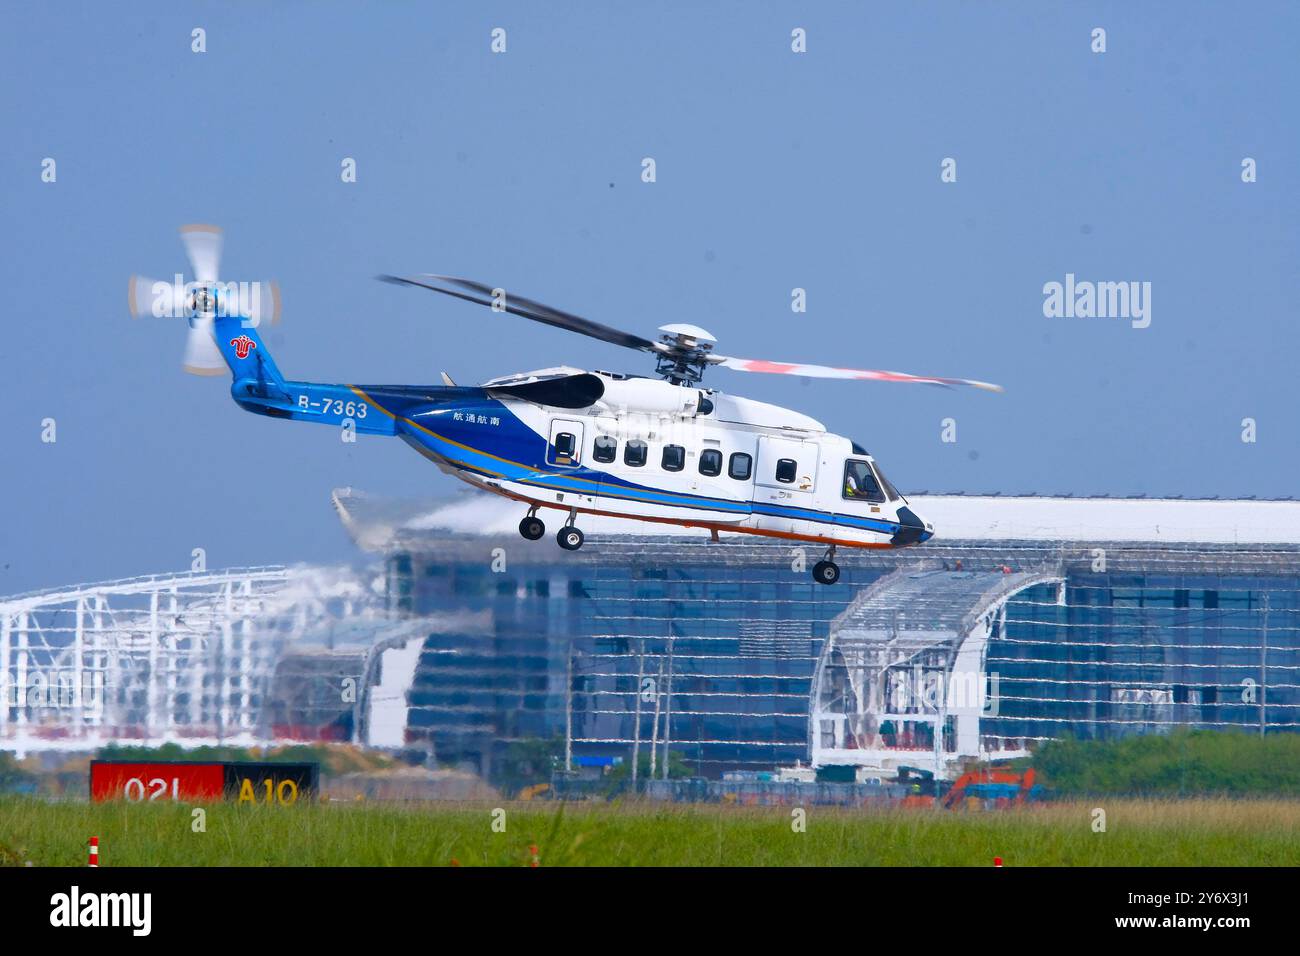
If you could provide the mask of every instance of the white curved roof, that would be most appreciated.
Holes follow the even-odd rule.
[[[936,528],[935,545],[961,541],[1049,542],[1132,542],[1182,544],[1300,544],[1300,500],[1202,500],[921,494],[906,496],[913,509]],[[356,542],[365,550],[382,550],[395,536],[405,532],[444,532],[490,536],[515,534],[521,512],[518,504],[494,496],[467,491],[452,498],[422,501],[394,501],[341,489],[334,492],[334,506]],[[702,536],[708,532],[627,519],[592,516],[584,519],[584,529],[594,534],[630,534],[644,536]],[[926,556],[923,545],[914,551],[917,558]]]
[[[915,511],[934,525],[937,540],[1030,540],[1160,542],[1232,544],[1300,543],[1300,500],[1244,500],[1144,498],[1088,498],[1021,496],[907,495]]]

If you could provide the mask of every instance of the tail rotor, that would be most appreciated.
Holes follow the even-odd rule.
[[[214,339],[214,323],[218,316],[239,316],[253,329],[265,321],[275,324],[279,322],[281,301],[277,283],[266,281],[247,283],[223,282],[218,279],[223,241],[223,231],[215,225],[191,224],[180,227],[180,236],[192,269],[193,279],[187,283],[179,272],[171,283],[135,275],[129,279],[128,306],[133,317],[185,317],[189,326],[182,362],[185,371],[197,375],[208,376],[225,374],[227,366]]]

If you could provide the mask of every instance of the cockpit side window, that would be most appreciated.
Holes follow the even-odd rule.
[[[869,462],[855,459],[846,459],[842,495],[844,499],[854,501],[866,501],[874,503],[884,503],[886,496],[872,470]]]

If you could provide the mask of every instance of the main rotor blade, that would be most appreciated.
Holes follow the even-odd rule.
[[[222,240],[222,230],[217,226],[201,224],[193,224],[180,227],[180,235],[193,269],[195,278],[198,282],[207,283],[216,282],[218,277]]]
[[[423,273],[418,279],[388,275],[377,276],[381,281],[414,286],[490,307],[558,328],[582,334],[608,343],[642,351],[659,352],[664,350],[658,343],[593,321],[502,290],[502,295],[498,298],[493,287],[467,279]]]
[[[912,375],[893,371],[848,369],[823,366],[787,363],[713,355],[709,359],[710,363],[739,371],[781,374],[821,378],[919,383],[947,386],[968,386],[994,392],[1002,392],[1003,388],[999,385],[973,380]]]

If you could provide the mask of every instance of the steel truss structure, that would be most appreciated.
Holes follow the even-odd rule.
[[[932,764],[940,775],[965,758],[989,759],[1025,756],[1024,743],[983,736],[980,722],[997,701],[988,689],[988,646],[1005,635],[1007,606],[1019,593],[1045,585],[1065,586],[1064,571],[1050,566],[1026,572],[991,570],[953,571],[934,560],[892,571],[861,592],[832,625],[816,667],[810,705],[810,754],[813,765],[848,764],[887,770],[918,763]]]
[[[319,570],[257,567],[142,577],[38,592],[0,600],[0,747],[21,751],[44,749],[85,750],[108,742],[253,744],[267,741],[271,734],[265,708],[275,668],[285,649],[326,619],[353,610],[354,587],[322,588]],[[342,596],[347,607],[339,608],[330,599]]]

